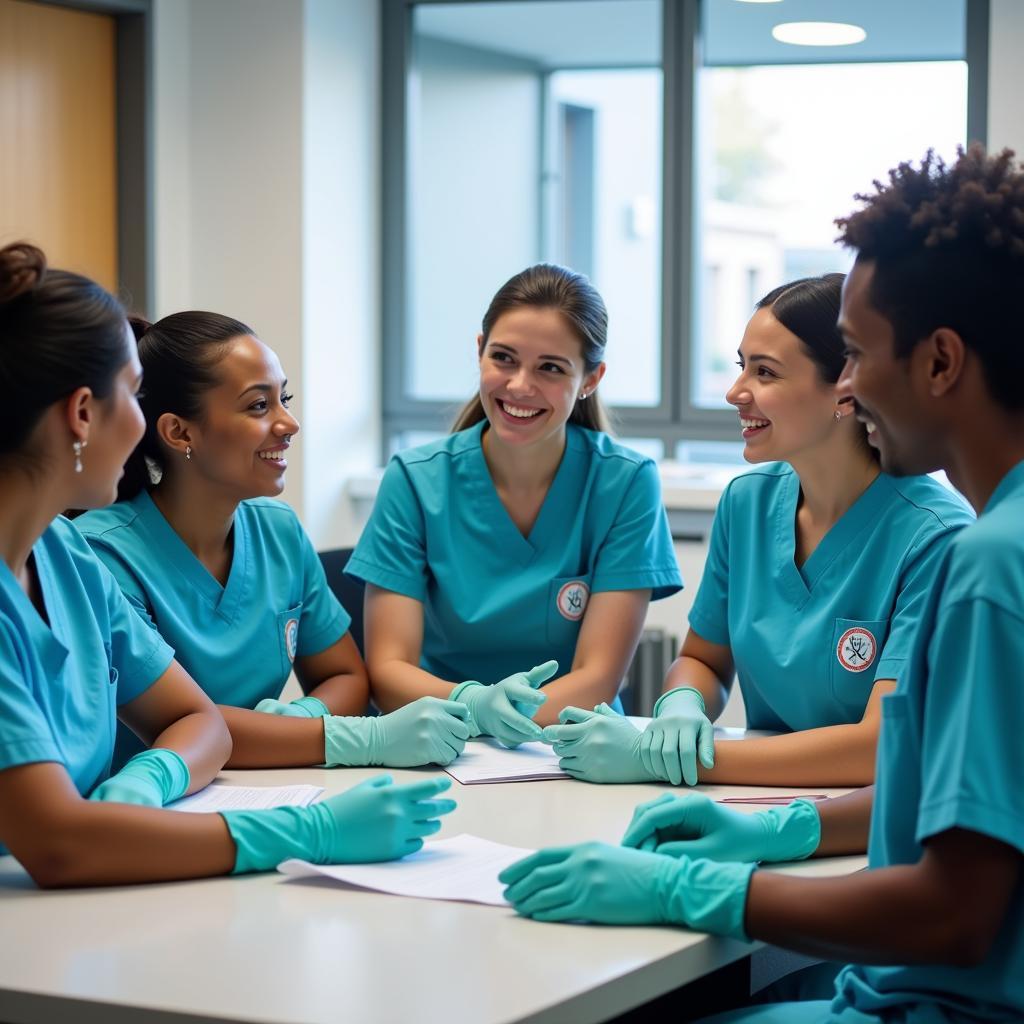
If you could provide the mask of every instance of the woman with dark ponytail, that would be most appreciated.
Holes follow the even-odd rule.
[[[230,767],[279,767],[327,764],[409,766],[448,762],[459,755],[469,734],[465,708],[435,699],[421,701],[391,716],[360,717],[368,702],[367,671],[349,631],[350,617],[330,590],[320,560],[292,508],[274,497],[283,491],[289,449],[300,430],[279,358],[245,324],[220,314],[196,311],[173,314],[152,325],[137,320],[133,323],[146,384],[140,402],[148,424],[142,440],[129,459],[117,504],[82,515],[76,524],[139,612],[174,647],[177,657],[221,709],[234,739]],[[305,695],[286,704],[279,699],[293,667]],[[138,741],[129,731],[119,731],[117,760],[136,749]]]
[[[849,402],[841,400],[836,387],[846,359],[838,322],[843,274],[796,280],[771,290],[758,304],[738,348],[739,375],[725,397],[737,410],[746,459],[758,468],[735,479],[724,491],[716,513],[704,575],[689,616],[690,626],[679,657],[669,671],[651,723],[641,732],[624,722],[581,712],[549,734],[565,765],[582,779],[598,782],[669,781],[791,786],[866,785],[873,781],[881,697],[893,689],[941,558],[955,531],[973,518],[964,501],[928,477],[895,478],[880,472],[877,454]],[[781,734],[715,743],[712,723],[724,706],[735,674],[743,695],[748,728]]]
[[[469,706],[474,732],[492,735],[508,745],[541,737],[540,725],[554,721],[565,704],[612,702],[637,644],[649,600],[667,596],[681,588],[654,462],[612,441],[597,389],[603,377],[608,315],[600,295],[585,277],[559,266],[541,263],[514,276],[498,291],[485,314],[476,344],[481,383],[447,439],[395,455],[383,478],[373,513],[346,571],[366,581],[367,658],[375,699],[383,708],[398,708],[427,693]]]
[[[0,248],[0,377],[6,397],[0,416],[0,843],[41,886],[118,884],[270,869],[290,856],[337,860],[389,859],[411,851],[430,830],[422,820],[449,807],[416,802],[437,791],[379,785],[379,779],[308,808],[193,815],[164,812],[161,806],[208,784],[231,754],[231,740],[222,718],[157,633],[144,624],[73,525],[58,514],[65,508],[97,508],[113,500],[124,461],[144,432],[137,398],[142,371],[123,310],[113,297],[86,277],[48,268],[41,250],[23,243]],[[115,774],[109,774],[118,717],[149,745]]]

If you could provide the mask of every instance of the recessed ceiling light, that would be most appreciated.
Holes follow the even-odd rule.
[[[795,45],[812,46],[837,46],[850,45],[862,42],[866,37],[866,31],[858,25],[832,22],[807,22],[779,23],[772,30],[772,36],[779,42]]]

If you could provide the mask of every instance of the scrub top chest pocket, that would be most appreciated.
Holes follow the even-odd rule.
[[[829,653],[831,685],[834,698],[842,704],[854,706],[862,710],[866,705],[873,685],[882,648],[887,638],[889,623],[887,619],[867,620],[836,618]]]
[[[590,574],[560,577],[552,580],[549,585],[546,611],[547,639],[549,643],[560,645],[570,645],[574,648],[580,626],[590,599]]]
[[[283,679],[287,679],[291,672],[297,651],[300,623],[303,605],[300,603],[277,615],[276,644],[279,650],[280,665]]]

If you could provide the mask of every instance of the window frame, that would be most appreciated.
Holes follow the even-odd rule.
[[[696,73],[699,66],[701,0],[662,0],[662,122],[661,293],[661,398],[656,406],[615,405],[613,411],[618,435],[649,438],[663,442],[665,459],[674,459],[678,443],[692,441],[738,441],[733,411],[698,407],[691,399],[694,352],[691,317],[695,288],[693,260],[695,212],[693,202]],[[411,298],[407,265],[407,216],[409,205],[409,155],[407,151],[408,75],[411,60],[414,8],[434,4],[491,2],[495,0],[381,0],[382,81],[381,308],[382,460],[388,459],[394,438],[404,432],[446,430],[462,403],[415,399],[405,389],[407,321]],[[989,0],[966,0],[965,57],[968,66],[967,139],[987,142],[988,88]]]

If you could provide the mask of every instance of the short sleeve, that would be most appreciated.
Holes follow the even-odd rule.
[[[24,764],[46,761],[63,762],[53,738],[49,724],[30,692],[18,651],[19,644],[15,632],[7,621],[0,620],[0,770]]]
[[[296,651],[297,656],[306,656],[319,653],[343,637],[351,623],[351,616],[338,600],[330,588],[322,563],[316,553],[308,536],[296,519],[296,529],[298,533],[303,571],[303,605],[299,624]]]
[[[1024,617],[981,597],[955,602],[939,614],[928,654],[928,678],[922,727],[922,792],[917,824],[918,842],[956,827],[984,834],[1024,851],[1024,745],[1019,734],[1024,717],[1024,686],[1019,685],[1019,668],[1024,662]]]
[[[896,679],[908,657],[920,623],[925,605],[938,576],[944,558],[948,553],[950,543],[957,531],[948,529],[931,536],[910,558],[903,572],[894,610],[889,623],[889,632],[874,675],[874,679]]]
[[[144,619],[123,594],[117,582],[101,562],[97,568],[101,574],[106,597],[111,635],[111,666],[117,673],[117,704],[122,705],[138,697],[160,678],[172,662],[174,653],[151,624]]]
[[[729,492],[728,488],[720,500],[712,526],[708,552],[700,585],[689,615],[689,622],[694,631],[709,642],[725,646],[730,645],[728,614],[729,518]]]
[[[591,586],[593,592],[651,588],[653,600],[664,598],[680,590],[683,584],[675,557],[667,516],[661,497],[660,482],[655,464],[647,460],[638,466],[627,487],[617,515],[597,555]]]
[[[424,514],[405,465],[399,459],[392,459],[382,479],[370,518],[346,567],[346,573],[374,585],[421,601],[425,600],[427,584],[426,536]]]

